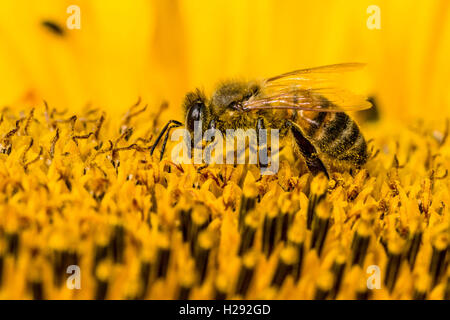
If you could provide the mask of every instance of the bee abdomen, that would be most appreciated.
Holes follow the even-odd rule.
[[[366,163],[367,159],[368,159],[367,146],[366,142],[362,134],[360,133],[358,137],[355,141],[351,148],[347,149],[346,152],[345,152],[338,156],[336,157],[340,160],[349,161],[353,163],[355,165],[360,166]]]
[[[351,121],[347,114],[339,112],[341,113],[327,113],[315,134],[314,134],[313,138],[320,149],[322,151],[328,154],[331,150],[330,146],[337,141],[340,137],[343,131],[349,126]]]
[[[316,144],[322,152],[336,159],[340,160],[349,161],[356,165],[361,165],[365,163],[367,159],[367,149],[365,140],[356,123],[345,113],[330,113],[322,124],[322,132],[318,136],[316,133]]]

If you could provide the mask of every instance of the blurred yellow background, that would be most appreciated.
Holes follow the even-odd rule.
[[[377,97],[383,115],[402,121],[412,117],[440,118],[450,115],[450,95],[448,89],[450,77],[450,0],[401,1],[397,0],[330,0],[324,1],[276,0],[146,0],[121,1],[85,0],[3,0],[0,5],[0,105],[18,108],[40,107],[44,98],[53,107],[76,112],[88,103],[103,108],[113,115],[120,115],[141,96],[144,102],[155,108],[164,100],[169,100],[171,112],[166,112],[163,118],[182,119],[180,104],[186,91],[198,86],[210,90],[221,79],[231,77],[267,77],[295,69],[345,62],[366,62],[368,66],[353,85],[355,90]],[[68,5],[78,5],[81,10],[81,29],[67,30],[66,21],[70,15],[66,11]],[[370,16],[366,9],[372,4],[380,8],[381,30],[369,30],[366,23]],[[55,22],[64,28],[64,36],[59,36],[41,25],[45,20]]]

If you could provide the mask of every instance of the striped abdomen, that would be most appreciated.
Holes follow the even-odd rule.
[[[367,150],[367,146],[364,138],[357,125],[346,113],[340,112],[313,112],[299,111],[297,122],[302,129],[305,135],[311,142],[317,148],[323,153],[337,160],[346,161],[358,166],[362,165],[366,162],[368,157]]]

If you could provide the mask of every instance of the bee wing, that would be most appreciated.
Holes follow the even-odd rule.
[[[242,110],[246,111],[264,109],[294,109],[327,112],[339,112],[363,110],[371,107],[371,105],[364,97],[354,94],[349,91],[339,87],[337,84],[337,76],[344,72],[357,70],[363,67],[363,64],[355,63],[346,63],[293,71],[267,79],[262,83],[262,94],[253,97],[246,101],[242,105]]]

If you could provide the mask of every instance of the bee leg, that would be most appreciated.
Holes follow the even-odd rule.
[[[164,138],[163,144],[162,146],[160,160],[161,158],[162,160],[165,149],[168,138],[169,133],[171,128],[179,127],[183,125],[181,122],[174,120],[170,120],[164,127],[161,131],[150,151],[150,155],[153,155],[153,153],[156,147],[159,143],[165,132],[167,134]]]
[[[163,158],[163,157],[165,150],[169,135],[170,129],[175,127],[173,126],[171,127],[167,130],[167,131],[162,144],[160,156],[160,162]]]
[[[258,118],[257,121],[256,125],[257,137],[257,145],[259,149],[258,161],[259,167],[265,168],[268,166],[267,139],[267,134],[265,137],[265,141],[261,141],[260,134],[260,130],[265,129],[264,120],[263,118]],[[261,160],[261,155],[267,155],[267,163],[263,163]]]
[[[208,168],[208,164],[206,164],[208,163],[204,164],[201,166],[197,168],[197,173],[199,173],[199,175],[202,171],[203,170],[207,168]]]
[[[308,168],[312,175],[316,175],[322,172],[328,177],[329,177],[328,173],[323,163],[318,156],[317,152],[315,148],[308,139],[306,139],[300,129],[296,125],[289,121],[288,120],[287,125],[289,126],[292,133],[295,139],[297,145],[300,151],[304,158]]]

